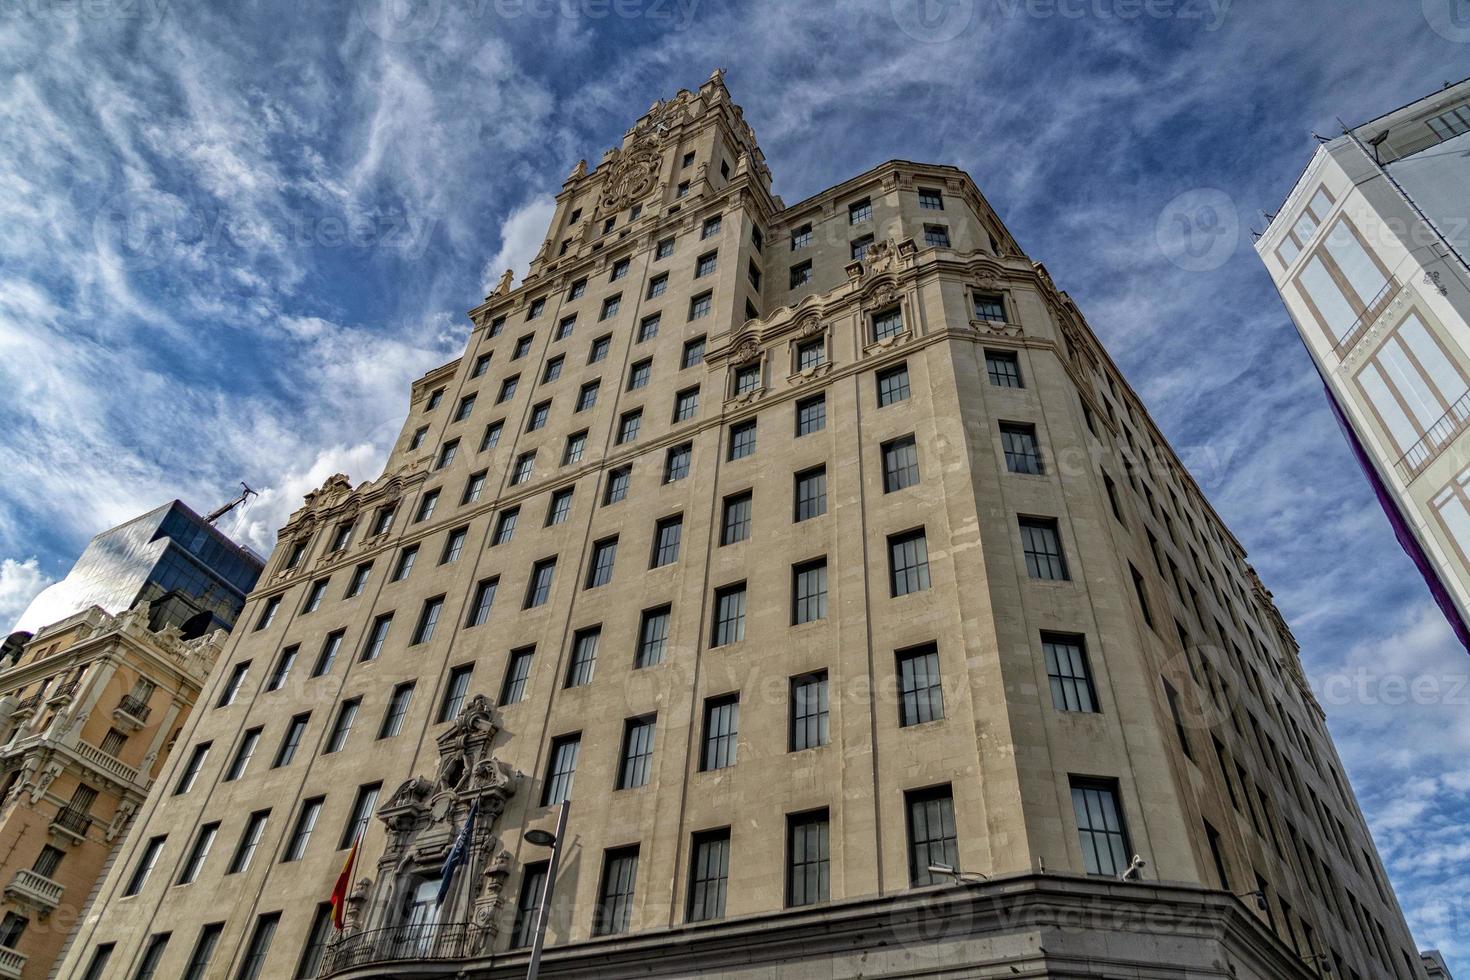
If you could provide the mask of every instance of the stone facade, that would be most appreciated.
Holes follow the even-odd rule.
[[[114,617],[95,607],[38,631],[0,675],[0,727],[0,773],[5,785],[0,810],[0,866],[4,943],[0,945],[0,977],[47,978],[99,880],[162,767],[224,643],[224,631],[186,642],[176,626],[150,631],[148,605],[144,603]]]
[[[573,799],[547,932],[547,975],[884,976],[1310,976],[1324,958],[1344,977],[1422,977],[1407,930],[1272,598],[1071,301],[1015,242],[967,174],[953,168],[894,160],[793,205],[775,196],[756,139],[719,75],[652,107],[594,169],[580,162],[567,178],[543,247],[519,287],[508,274],[476,310],[466,353],[414,383],[405,427],[381,477],[358,485],[335,475],[292,516],[183,744],[212,746],[192,791],[156,794],[73,944],[66,975],[131,976],[153,956],[167,977],[510,976],[524,972],[544,850],[525,835],[554,829],[563,795]],[[362,845],[343,935],[329,929],[326,901],[360,828]],[[188,885],[175,883],[202,826],[218,823],[223,847]],[[257,860],[233,874],[225,853],[263,816]],[[438,903],[439,869],[462,836],[471,855]],[[1115,914],[1067,926],[1079,906]],[[137,873],[155,840],[157,865]]]

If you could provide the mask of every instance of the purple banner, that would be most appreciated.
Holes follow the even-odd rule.
[[[1366,452],[1358,436],[1343,412],[1330,387],[1324,380],[1324,390],[1335,418],[1350,446],[1354,456],[1373,489],[1380,505],[1388,518],[1398,542],[1411,559],[1423,578],[1434,600],[1449,623],[1457,638],[1466,649],[1470,652],[1470,631],[1436,569],[1405,519],[1396,499],[1384,482]]]

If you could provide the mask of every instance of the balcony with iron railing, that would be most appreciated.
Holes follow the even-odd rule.
[[[31,869],[19,869],[12,880],[4,889],[6,895],[18,898],[33,906],[48,912],[55,909],[60,903],[63,886]]]
[[[41,703],[45,697],[45,692],[43,691],[31,695],[19,701],[16,710],[17,712],[26,711],[33,709]]]
[[[407,961],[459,960],[478,955],[484,931],[468,922],[405,925],[350,934],[328,945],[323,956],[319,977],[325,977],[354,968]]]
[[[1398,460],[1398,469],[1405,482],[1410,482],[1426,469],[1455,438],[1470,427],[1470,391],[1466,391],[1426,432],[1424,436]]]
[[[79,680],[74,679],[59,686],[48,694],[46,700],[53,701],[59,700],[70,695],[76,691],[79,685]]]
[[[146,722],[151,710],[145,699],[130,695],[122,699],[115,711],[126,715],[135,721],[140,726]]]
[[[1345,359],[1348,355],[1365,336],[1372,325],[1387,309],[1402,288],[1402,284],[1396,278],[1391,276],[1377,295],[1371,300],[1333,348],[1333,352],[1339,360]]]
[[[84,839],[93,822],[93,818],[85,811],[74,807],[69,806],[61,808],[50,824],[53,829],[58,829],[77,839]]]

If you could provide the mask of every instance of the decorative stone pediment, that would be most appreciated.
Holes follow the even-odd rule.
[[[337,473],[331,476],[316,490],[307,493],[304,498],[306,507],[312,509],[323,509],[338,505],[352,493],[352,486],[348,475]]]

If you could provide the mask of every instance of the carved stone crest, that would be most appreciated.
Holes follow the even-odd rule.
[[[731,354],[730,359],[733,364],[740,365],[745,364],[760,358],[762,351],[760,343],[753,337],[747,337],[738,343]]]
[[[598,207],[603,213],[623,210],[645,197],[653,188],[657,180],[662,155],[655,141],[648,139],[634,144],[628,151],[618,154],[612,165],[612,169],[603,187]]]

